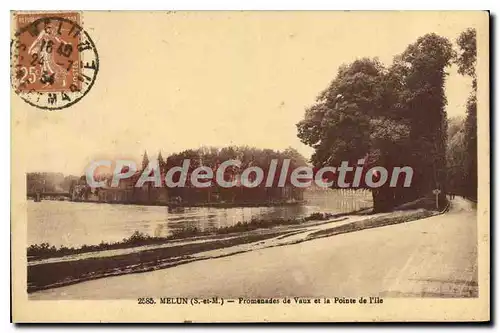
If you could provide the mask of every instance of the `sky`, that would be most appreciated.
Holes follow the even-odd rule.
[[[82,174],[85,167],[93,160],[101,158],[129,158],[141,161],[145,149],[150,157],[161,151],[163,156],[186,149],[207,146],[248,145],[261,148],[284,149],[291,146],[309,158],[313,150],[298,140],[295,124],[303,118],[305,108],[314,103],[316,97],[335,76],[340,65],[362,57],[377,57],[387,65],[411,43],[424,34],[434,32],[453,41],[466,28],[475,26],[477,18],[455,13],[431,12],[426,13],[306,12],[140,12],[85,12],[83,16],[83,26],[93,40],[99,53],[100,69],[91,91],[76,104],[63,110],[49,112],[30,107],[13,94],[13,113],[22,113],[25,136],[27,171],[53,171],[68,174]],[[464,116],[466,99],[471,88],[470,80],[457,74],[456,67],[451,67],[446,83],[447,107],[448,116]]]

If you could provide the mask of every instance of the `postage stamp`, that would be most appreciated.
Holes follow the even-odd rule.
[[[85,11],[61,13],[13,12],[11,112],[11,213],[10,217],[11,257],[11,320],[17,323],[46,322],[238,323],[490,321],[490,113],[489,86],[490,17],[487,11],[302,11],[116,11]]]
[[[76,103],[89,92],[95,81],[99,67],[98,53],[94,44],[87,32],[83,29],[80,14],[76,12],[67,12],[47,13],[19,13],[14,16],[16,31],[11,42],[11,81],[16,93],[27,103],[40,109],[55,110],[66,108]]]

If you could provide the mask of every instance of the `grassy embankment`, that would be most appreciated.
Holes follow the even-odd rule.
[[[57,287],[93,279],[124,274],[150,271],[174,266],[202,259],[198,254],[207,251],[228,248],[233,246],[260,242],[264,240],[298,233],[296,227],[307,221],[331,220],[347,214],[330,215],[326,214],[315,214],[306,218],[285,220],[256,220],[246,223],[239,223],[233,226],[204,231],[193,228],[183,229],[175,232],[169,237],[152,237],[136,232],[130,237],[120,242],[110,244],[104,243],[93,246],[84,246],[80,248],[56,248],[52,246],[32,246],[28,251],[32,264],[28,264],[28,292]],[[435,215],[436,211],[423,208],[429,203],[416,201],[403,207],[398,211],[377,216],[370,216],[366,210],[357,214],[369,216],[364,219],[309,233],[306,237],[296,242],[307,241],[313,239],[378,227],[407,222]],[[70,254],[75,254],[102,250],[127,248],[151,244],[167,244],[168,246],[146,249],[130,253],[115,254],[104,256],[97,256],[87,257],[77,260],[70,260],[63,258],[54,262],[32,262],[37,259],[61,257]],[[180,239],[204,240],[200,242],[176,242]],[[284,226],[288,225],[293,228],[271,228],[279,225]],[[244,250],[238,250],[226,255],[230,255]]]
[[[369,215],[372,209],[361,209],[361,210],[345,213],[332,214],[326,213],[314,213],[304,218],[288,219],[272,219],[266,220],[254,219],[248,222],[240,222],[231,226],[202,230],[196,227],[186,227],[179,229],[174,229],[169,236],[164,237],[152,236],[136,231],[129,237],[117,242],[109,243],[104,241],[96,245],[84,245],[78,248],[62,246],[58,248],[47,243],[36,244],[28,247],[27,252],[28,260],[30,261],[39,259],[61,257],[69,255],[99,251],[122,249],[141,246],[163,244],[178,240],[207,236],[226,235],[234,233],[243,233],[259,229],[263,229],[272,228],[278,226],[298,226],[303,223],[311,221],[324,221],[348,215]],[[435,208],[433,198],[426,197],[402,205],[396,208],[396,210],[407,210],[424,209],[427,211],[419,213],[415,216],[393,217],[386,217],[373,220],[369,219],[362,223],[344,225],[342,231],[347,232],[360,230],[370,227],[374,227],[405,222],[430,216],[430,212]]]
[[[308,235],[308,239],[327,237],[345,233],[358,231],[372,228],[381,227],[413,221],[426,218],[438,214],[436,207],[435,198],[431,196],[427,196],[401,205],[395,208],[393,213],[387,216],[369,217],[365,219],[346,224],[312,233]],[[449,208],[449,202],[446,200],[442,200],[442,202],[439,206],[441,212],[446,212]]]
[[[314,213],[304,218],[290,219],[279,219],[261,220],[255,219],[248,222],[240,222],[231,226],[202,230],[196,227],[187,227],[180,229],[173,229],[170,236],[164,237],[152,236],[136,231],[131,236],[120,241],[111,243],[105,242],[95,245],[84,245],[78,248],[62,246],[58,248],[47,243],[37,244],[29,246],[27,250],[28,261],[40,259],[66,256],[75,254],[99,251],[121,249],[149,245],[162,244],[177,240],[214,235],[225,235],[235,233],[242,233],[258,229],[271,228],[276,226],[297,225],[310,221],[324,221],[339,217],[343,214]]]
[[[358,231],[366,229],[382,227],[397,224],[409,222],[425,218],[436,215],[436,212],[423,209],[420,209],[414,212],[401,213],[399,214],[395,213],[388,216],[383,216],[368,218],[350,223],[331,228],[318,231],[308,235],[308,239],[312,239],[332,236],[340,234]]]

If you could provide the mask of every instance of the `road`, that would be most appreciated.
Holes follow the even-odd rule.
[[[367,296],[406,297],[477,297],[477,222],[474,204],[457,196],[452,202],[450,211],[445,214],[411,222],[338,235],[304,242],[298,244],[262,249],[221,258],[198,261],[176,267],[145,273],[124,275],[90,281],[31,294],[29,299],[103,299],[134,298],[148,296],[165,297],[169,296],[198,297],[204,296],[241,297],[271,297],[294,296],[314,297],[341,295],[346,297]]]

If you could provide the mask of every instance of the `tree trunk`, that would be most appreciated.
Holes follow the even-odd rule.
[[[394,189],[389,187],[383,187],[372,190],[373,204],[373,213],[389,212],[395,207]]]

